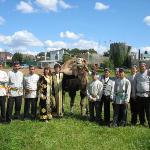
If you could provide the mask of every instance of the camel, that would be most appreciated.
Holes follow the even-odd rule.
[[[86,97],[86,89],[88,81],[88,70],[86,61],[82,58],[72,58],[62,65],[62,69],[60,70],[64,73],[63,84],[63,100],[65,97],[65,92],[68,92],[70,97],[70,113],[73,114],[74,108],[74,103],[77,90],[78,91],[80,91],[80,98],[81,96],[80,103],[81,115],[85,115],[86,111],[84,105],[84,100]]]

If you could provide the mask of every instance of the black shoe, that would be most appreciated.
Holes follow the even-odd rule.
[[[26,121],[31,119],[27,117],[26,117],[25,116],[23,120]]]
[[[113,127],[116,128],[119,126],[117,124],[113,124]]]
[[[91,122],[94,122],[95,120],[95,118],[89,118],[90,123]]]
[[[6,120],[5,124],[10,124],[11,122],[11,120]]]

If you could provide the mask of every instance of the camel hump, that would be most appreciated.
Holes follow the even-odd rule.
[[[64,74],[77,76],[80,69],[81,69],[86,66],[87,69],[87,63],[85,59],[81,58],[75,58],[75,57],[67,61],[62,65],[62,69],[61,70]]]

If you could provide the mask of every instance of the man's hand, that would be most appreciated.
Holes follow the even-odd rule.
[[[124,104],[127,108],[128,105],[128,102],[124,102]]]

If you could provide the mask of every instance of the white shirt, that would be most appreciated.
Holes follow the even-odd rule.
[[[25,94],[25,98],[36,98],[37,96],[37,86],[39,79],[39,75],[35,74],[31,75],[30,74],[24,77],[24,84]]]
[[[103,86],[102,82],[98,80],[96,80],[92,81],[88,86],[87,91],[87,96],[89,100],[98,101],[100,101],[103,91]]]
[[[6,72],[1,70],[0,71],[0,96],[6,96],[6,88],[8,80],[8,77]]]
[[[137,74],[132,74],[134,75],[129,76],[128,79],[130,81],[131,85],[131,98],[135,98],[135,92],[134,79],[136,75]]]
[[[9,80],[8,85],[10,89],[9,92],[10,96],[15,97],[24,95],[23,94],[23,73],[19,71],[15,72],[13,70],[8,72],[8,76]]]
[[[100,80],[103,84],[103,94],[106,96],[110,96],[111,99],[113,99],[114,91],[114,84],[115,84],[113,80],[108,77],[106,78],[105,79],[103,75],[100,79]]]
[[[131,85],[129,80],[124,77],[125,78],[121,79],[120,78],[116,80],[115,84],[114,95],[114,100],[116,104],[121,104],[128,103],[130,98],[131,90]]]
[[[144,73],[138,72],[140,73],[137,73],[134,79],[135,93],[136,96],[143,97],[149,97],[150,85],[150,77],[148,75],[148,71],[147,69]]]

